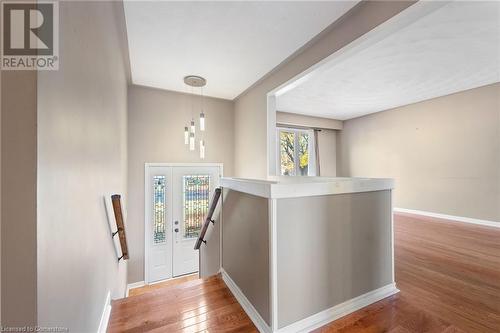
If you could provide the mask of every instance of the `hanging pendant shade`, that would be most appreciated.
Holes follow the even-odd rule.
[[[200,114],[200,121],[199,125],[200,127],[200,131],[205,131],[205,115],[203,111]]]
[[[192,133],[194,134],[196,130],[195,123],[193,119],[190,124],[191,129],[191,133]]]
[[[194,151],[195,149],[195,137],[194,133],[190,133],[189,143],[189,147],[190,151]]]
[[[200,140],[200,159],[204,159],[205,157],[205,145],[204,140]]]
[[[205,142],[203,138],[203,133],[200,133],[205,131],[205,115],[203,105],[203,92],[202,87],[206,85],[206,81],[203,77],[192,75],[184,77],[185,84],[192,87],[196,87],[200,88],[201,106],[200,104],[201,111],[199,115],[199,135],[201,136],[199,142],[199,153],[200,159],[205,159]],[[196,148],[196,125],[194,119],[194,106],[193,101],[194,97],[193,88],[191,91],[191,97],[192,107],[191,116],[192,118],[188,126],[184,127],[184,143],[189,146],[189,151],[194,151]]]
[[[184,129],[184,141],[185,145],[188,145],[189,143],[189,131],[187,125]]]

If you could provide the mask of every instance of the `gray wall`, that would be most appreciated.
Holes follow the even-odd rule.
[[[239,177],[254,178],[264,178],[268,176],[267,153],[267,103],[266,94],[270,91],[351,42],[398,13],[414,3],[413,1],[363,1],[319,36],[305,46],[283,64],[278,67],[237,98],[235,102],[235,175]]]
[[[277,226],[278,326],[280,328],[358,296],[392,283],[391,210],[391,191],[372,192],[287,199],[277,199]]]
[[[222,216],[223,220],[222,234],[223,238],[223,268],[238,286],[266,322],[270,326],[269,255],[269,206],[268,199],[259,197],[236,191],[224,189],[223,196],[224,200]]]
[[[1,181],[2,177],[1,176],[1,157],[2,155],[0,151],[0,326],[2,322],[1,316],[2,312],[1,308],[2,298],[1,270],[1,264],[2,260],[1,251],[1,226],[2,216],[1,211],[2,213],[1,205],[2,201],[1,196],[1,188],[2,190]],[[0,149],[1,147],[1,132],[2,134],[1,126],[2,102],[1,104],[2,98],[2,72],[0,69]]]
[[[199,253],[200,257],[199,276],[202,278],[208,277],[219,273],[220,267],[220,247],[221,225],[222,221],[220,211],[222,200],[220,199],[216,210],[213,215],[214,224],[210,224],[205,237],[206,243],[201,244]]]
[[[36,128],[37,78],[37,73],[33,71],[2,71],[1,76],[1,127],[1,208],[1,257],[1,296],[2,324],[12,326],[36,325],[36,311],[37,289],[36,281],[37,267],[37,226],[36,222],[37,136]]]
[[[224,163],[224,176],[233,175],[233,143],[234,135],[233,131],[234,103],[226,100],[213,98],[205,98],[206,129],[206,159],[200,160],[198,151],[190,152],[184,144],[184,128],[192,118],[191,107],[192,95],[138,86],[129,86],[128,135],[128,195],[128,231],[130,256],[128,279],[130,283],[144,280],[144,163],[149,162],[180,162],[184,163],[197,162],[213,162]],[[194,96],[196,100],[194,105],[199,106],[198,96]],[[194,113],[196,121],[199,115],[199,111]]]
[[[107,221],[103,198],[106,193],[126,193],[127,117],[127,75],[128,65],[123,7],[122,2],[60,2],[60,67],[58,71],[43,71],[38,74],[38,307],[38,324],[44,326],[58,326],[67,327],[74,332],[95,332],[98,327],[108,291],[113,298],[123,297],[126,285],[126,263],[117,261]],[[14,240],[24,247],[32,243],[19,237]],[[21,273],[17,278],[22,279]]]
[[[339,150],[340,176],[357,177],[386,177],[395,179],[395,207],[420,210],[451,215],[483,219],[500,222],[500,83],[490,85],[394,109],[350,120],[344,122],[344,128],[340,133]]]

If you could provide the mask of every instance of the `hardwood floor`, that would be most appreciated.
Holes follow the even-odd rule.
[[[395,259],[397,284],[403,295],[409,298],[415,306],[424,309],[442,318],[469,332],[500,332],[500,229],[417,216],[399,213],[395,227],[395,244],[396,248]]]
[[[406,214],[397,214],[395,218],[395,261],[397,285],[401,292],[340,319],[319,329],[314,332],[388,332],[393,333],[436,332],[449,333],[470,332],[477,333],[500,332],[500,229],[465,224]],[[112,313],[108,328],[110,332],[258,332],[219,276],[204,280],[195,280],[178,285],[166,286],[135,296],[113,302]]]
[[[176,285],[184,283],[189,281],[198,280],[198,273],[194,273],[196,274],[191,274],[157,283],[146,285],[141,287],[135,288],[129,290],[129,296],[134,296],[143,294],[154,290]]]
[[[408,214],[396,214],[395,219],[395,257],[396,283],[401,292],[323,327],[316,332],[459,332],[496,333],[500,332],[500,229],[453,222]]]
[[[108,332],[215,332],[219,333],[234,332],[258,332],[239,304],[219,276],[206,279],[199,279],[150,291],[143,294],[114,301],[112,305],[112,312],[108,327]]]

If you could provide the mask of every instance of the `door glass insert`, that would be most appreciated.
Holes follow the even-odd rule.
[[[154,197],[153,214],[153,238],[154,244],[164,243],[166,240],[165,236],[166,226],[166,195],[165,176],[153,176],[153,193]]]
[[[210,175],[184,175],[183,178],[183,232],[184,238],[194,238],[198,237],[203,221],[208,212],[209,205],[210,183]]]

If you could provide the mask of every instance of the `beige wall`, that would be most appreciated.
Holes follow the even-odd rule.
[[[38,325],[68,327],[73,332],[97,332],[108,291],[112,298],[123,297],[126,286],[126,262],[118,262],[110,235],[103,199],[106,193],[126,193],[127,151],[126,131],[127,127],[127,58],[123,4],[119,2],[60,2],[60,67],[58,71],[39,72],[38,82]],[[25,247],[27,243],[19,236],[15,241]]]
[[[386,177],[395,178],[395,207],[427,211],[431,212],[496,221],[500,221],[500,84],[495,84],[362,117],[344,122],[339,141],[340,175],[358,177]]]
[[[317,117],[304,115],[285,112],[278,111],[276,114],[276,123],[286,126],[295,126],[311,128],[329,129],[334,130],[341,130],[343,125],[342,121],[328,118]]]
[[[346,45],[411,5],[413,1],[366,1],[361,3],[309,44],[294,56],[236,99],[235,104],[235,175],[241,177],[263,178],[267,177],[267,101],[266,94],[270,91]]]
[[[37,153],[36,149],[37,141],[36,127],[37,105],[37,73],[32,71],[4,71],[1,75],[2,82],[1,145],[1,201],[1,218],[2,222],[1,229],[1,267],[2,324],[10,326],[36,325],[36,315],[37,285],[36,281],[37,267],[37,224],[36,213]]]
[[[129,118],[128,145],[129,149],[128,164],[128,184],[129,188],[128,209],[128,232],[130,253],[129,272],[128,277],[130,283],[144,280],[144,164],[148,162],[182,163],[201,162],[219,162],[224,164],[224,175],[228,176],[233,174],[234,147],[233,142],[234,135],[233,128],[234,102],[225,100],[213,98],[205,98],[206,129],[206,158],[201,161],[197,151],[190,152],[184,144],[184,127],[192,119],[191,106],[192,95],[138,86],[129,86]],[[195,120],[198,120],[199,112],[194,112]],[[194,105],[199,105],[197,100]]]
[[[321,130],[318,134],[318,144],[320,160],[320,176],[325,177],[337,177],[337,161],[336,163],[337,155],[337,143],[336,145],[337,137],[337,131],[331,130]]]

